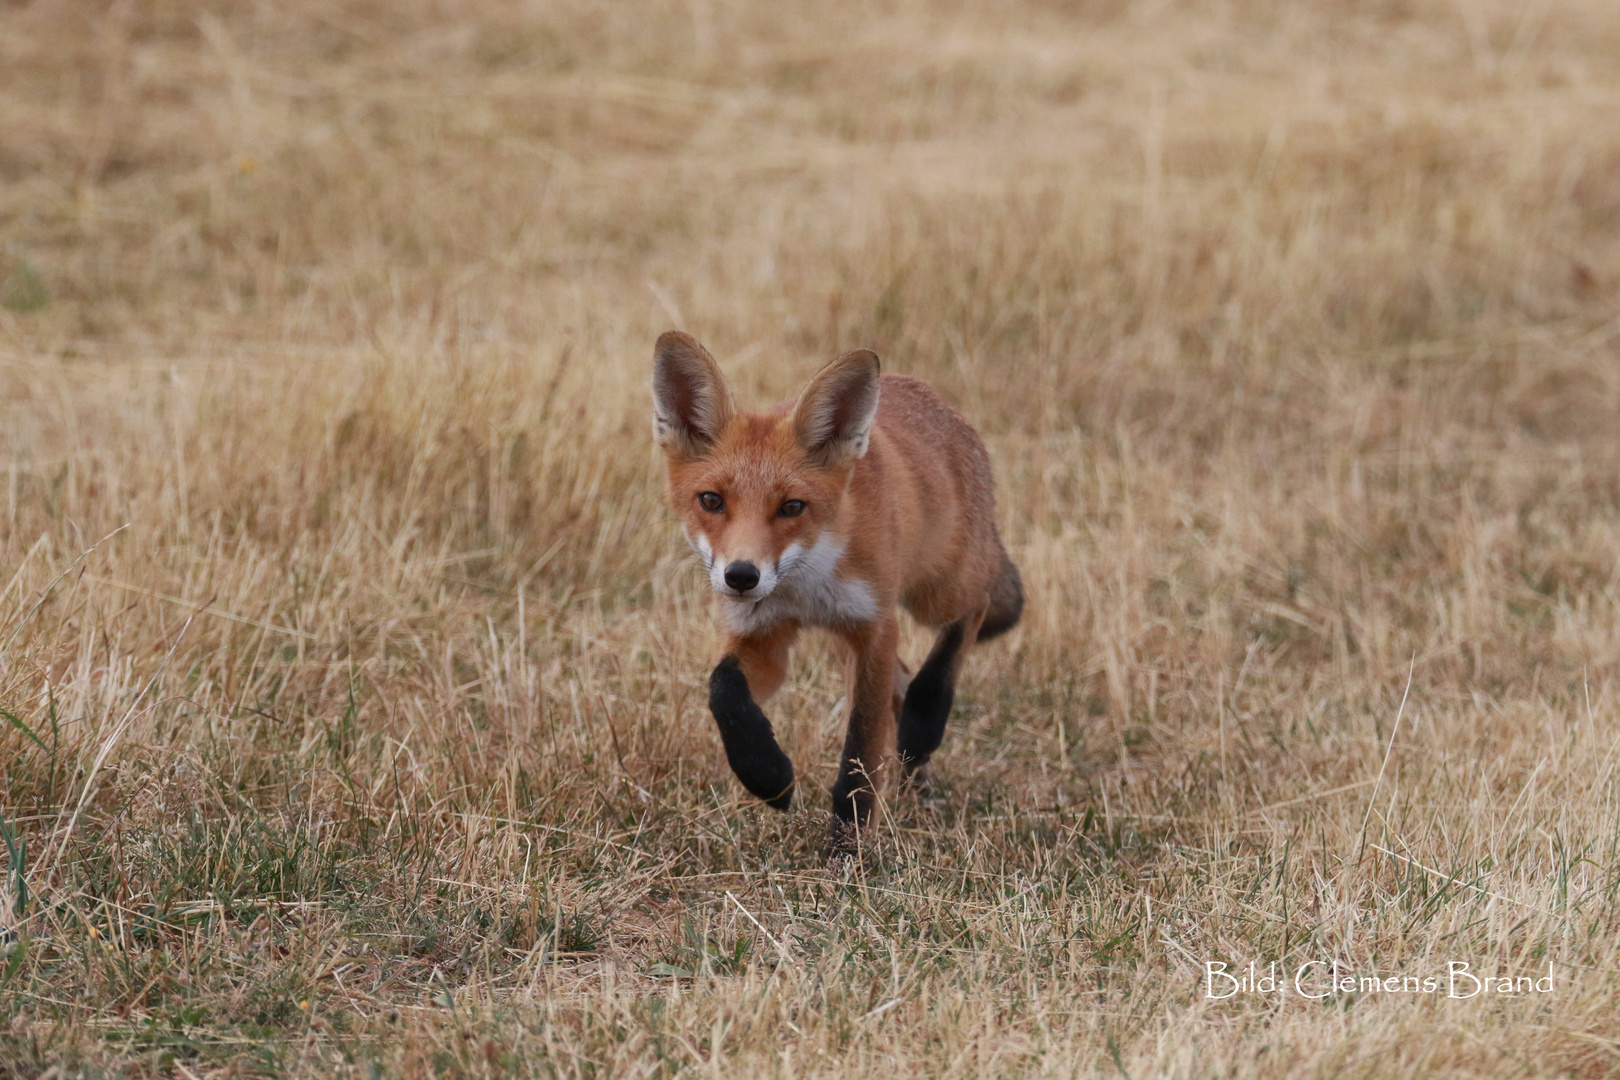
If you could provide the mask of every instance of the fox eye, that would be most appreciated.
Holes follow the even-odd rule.
[[[806,508],[806,504],[803,500],[793,499],[785,502],[779,507],[778,516],[786,518],[796,517],[802,514]]]
[[[724,510],[725,503],[722,497],[714,492],[702,492],[697,497],[701,507],[706,511],[712,513],[718,513]]]

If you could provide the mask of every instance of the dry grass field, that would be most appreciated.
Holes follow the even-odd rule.
[[[608,2],[37,0],[0,9],[0,1076],[54,1077],[1608,1076],[1620,1071],[1620,11],[1610,0],[931,0],[793,5],[747,0]],[[1030,591],[1022,628],[971,656],[929,799],[893,802],[859,864],[823,865],[826,795],[842,736],[840,657],[812,638],[770,711],[809,796],[782,816],[747,798],[726,767],[703,690],[715,644],[705,584],[661,499],[647,391],[653,337],[675,325],[705,340],[746,402],[789,396],[822,361],[860,344],[936,386],[984,432],[998,471],[1000,526]],[[1285,971],[1285,989],[1210,997],[1207,963]],[[1553,980],[1451,997],[1450,964],[1476,975]]]

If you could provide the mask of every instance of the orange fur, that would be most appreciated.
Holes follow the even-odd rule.
[[[922,711],[927,693],[901,685],[910,675],[897,659],[896,607],[902,607],[923,624],[947,629],[935,653],[950,646],[929,678],[936,691],[942,683],[946,712],[962,649],[973,643],[988,615],[998,634],[1018,619],[1022,590],[995,530],[992,472],[983,444],[965,420],[922,381],[898,375],[879,376],[877,356],[863,350],[846,354],[819,372],[798,400],[755,413],[737,411],[717,365],[694,339],[673,331],[660,337],[656,351],[654,388],[659,440],[668,457],[668,496],[692,544],[704,556],[729,635],[724,655],[737,657],[754,701],[763,702],[782,684],[790,645],[801,626],[826,627],[848,646],[851,718],[835,801],[834,840],[845,842],[866,819],[891,766],[896,746],[896,705],[915,693]]]

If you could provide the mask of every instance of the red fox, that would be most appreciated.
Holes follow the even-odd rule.
[[[737,410],[718,364],[694,338],[674,330],[658,337],[654,362],[655,437],[668,459],[668,497],[709,575],[727,643],[710,679],[710,705],[729,763],[745,788],[778,810],[790,807],[795,771],[760,707],[784,682],[789,649],[802,627],[824,627],[846,644],[849,720],[838,776],[833,788],[829,849],[849,850],[867,823],[894,756],[907,783],[924,785],[931,756],[941,743],[965,649],[1012,629],[1023,613],[1023,582],[996,534],[991,466],[981,439],[963,418],[922,381],[901,375],[880,375],[879,357],[865,349],[848,352],[821,369],[796,400],[754,414]],[[897,605],[939,634],[926,660],[913,676],[897,657]]]

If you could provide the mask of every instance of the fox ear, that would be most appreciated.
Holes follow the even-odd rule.
[[[710,355],[695,339],[678,330],[661,334],[656,343],[652,386],[655,410],[655,436],[657,443],[669,453],[687,457],[701,457],[715,444],[734,414],[731,396],[719,367]]]
[[[846,353],[819,371],[801,395],[793,411],[793,426],[799,443],[814,463],[826,467],[862,457],[867,452],[872,425],[878,408],[880,364],[876,353],[863,349]]]

